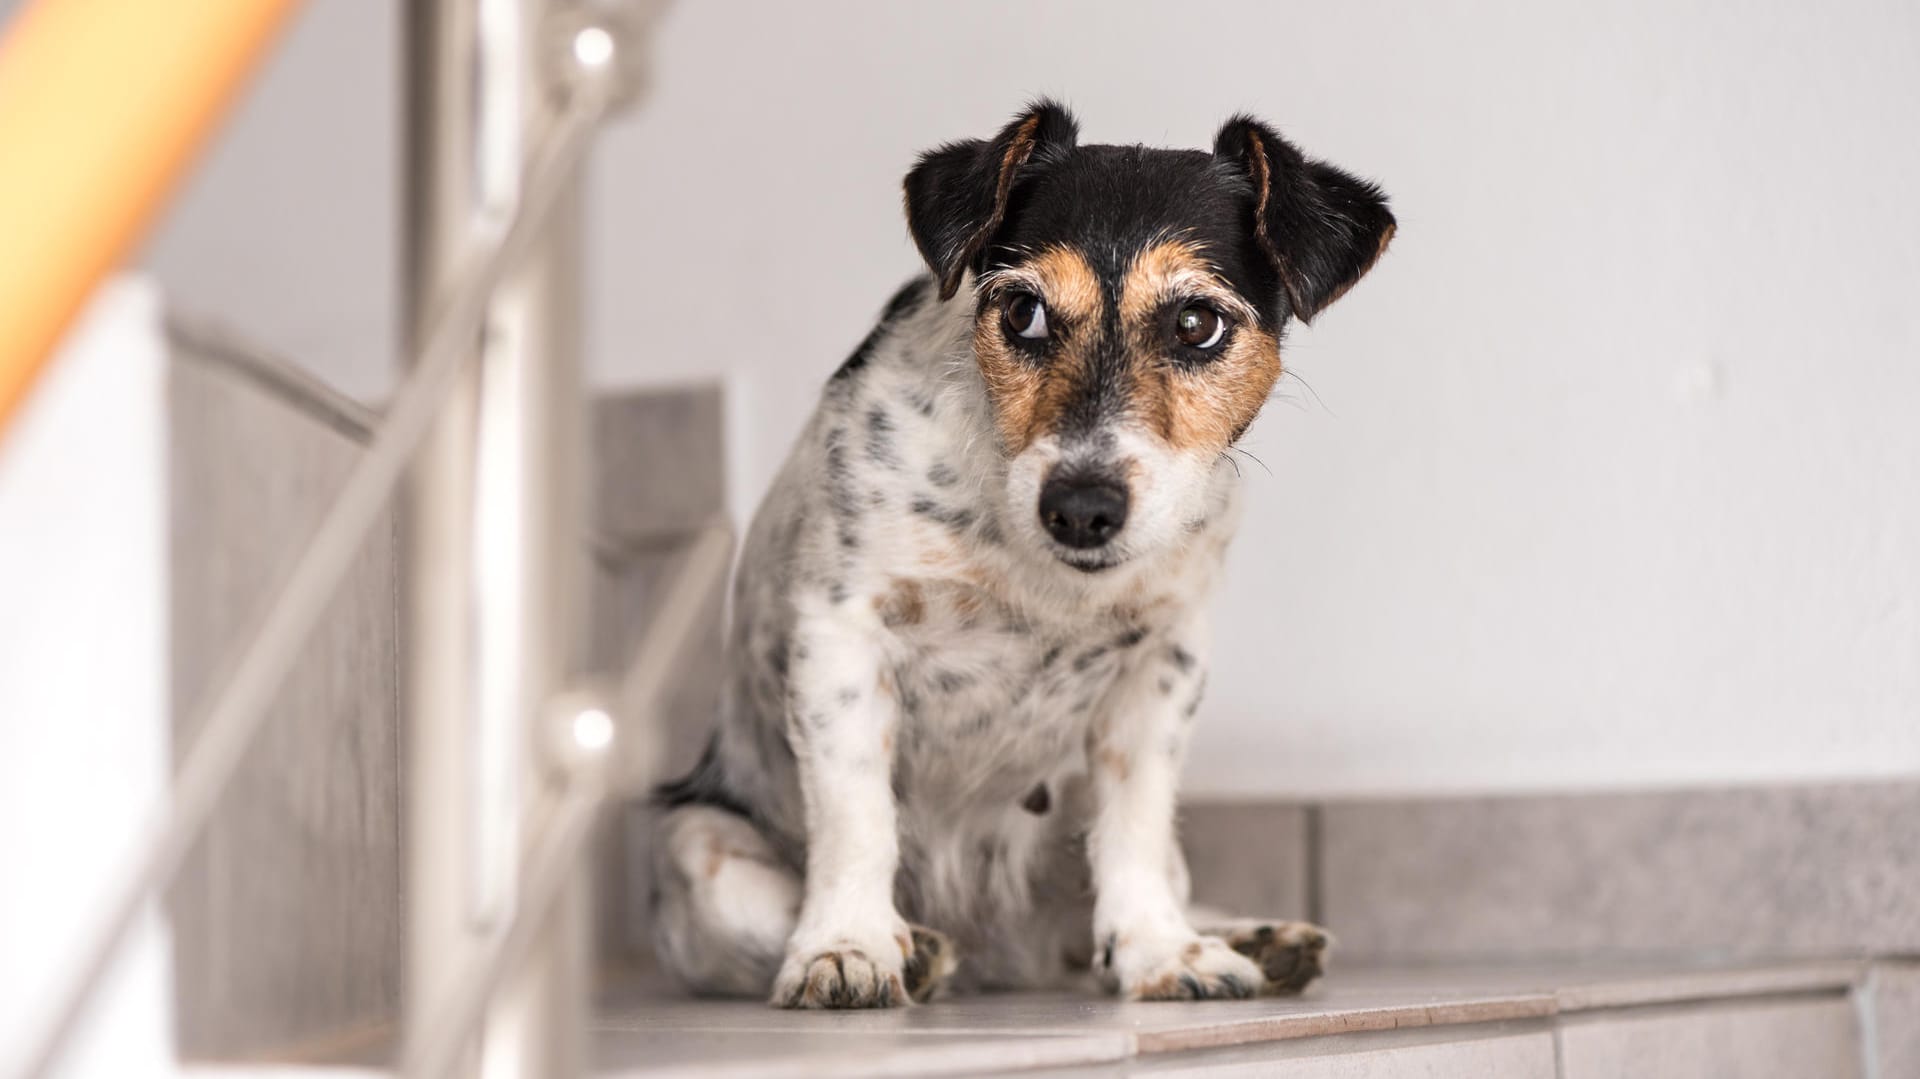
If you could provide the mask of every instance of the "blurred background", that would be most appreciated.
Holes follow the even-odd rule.
[[[722,379],[731,509],[744,522],[831,373],[918,261],[903,225],[898,183],[917,153],[946,139],[988,136],[1030,96],[1055,94],[1079,114],[1084,140],[1203,148],[1230,112],[1252,110],[1307,150],[1382,183],[1402,223],[1389,257],[1351,294],[1287,343],[1289,378],[1248,439],[1247,518],[1217,610],[1220,653],[1189,776],[1200,792],[1315,794],[1585,788],[1914,774],[1920,765],[1920,230],[1920,141],[1902,136],[1920,88],[1920,12],[1910,4],[1562,4],[700,3],[676,7],[660,27],[651,99],[601,140],[589,182],[586,353],[595,384],[624,387]],[[310,4],[145,256],[175,303],[212,312],[356,396],[378,400],[396,371],[397,25],[388,5],[335,0]]]
[[[1254,112],[1305,150],[1383,186],[1401,225],[1372,274],[1283,346],[1289,375],[1245,441],[1245,518],[1215,610],[1216,660],[1188,767],[1183,829],[1200,900],[1332,925],[1359,979],[1300,1006],[1366,1008],[1384,1026],[1462,1023],[1532,1063],[1511,1068],[1392,1042],[1340,1042],[1412,1064],[1350,1075],[1920,1077],[1920,477],[1920,7],[1910,3],[1528,3],[678,0],[642,35],[647,93],[594,135],[580,199],[549,228],[557,251],[579,222],[579,310],[546,326],[553,356],[579,345],[588,408],[572,415],[591,516],[583,640],[518,642],[615,679],[666,625],[682,649],[646,711],[611,706],[620,766],[585,847],[597,984],[649,975],[646,772],[685,766],[703,741],[716,696],[725,521],[743,528],[832,373],[919,262],[901,216],[900,179],[923,149],[988,135],[1036,95],[1068,103],[1087,141],[1204,148],[1230,113]],[[121,273],[100,283],[17,417],[0,420],[0,1079],[71,972],[201,733],[205,702],[404,392],[406,15],[541,9],[536,0],[308,0],[295,10]],[[392,1063],[419,954],[422,856],[435,853],[409,743],[409,681],[438,637],[405,620],[439,563],[408,547],[399,510],[382,503],[198,839],[129,920],[131,945],[61,1075],[154,1075],[153,1061]],[[585,976],[564,983],[600,1054],[640,1073],[734,1052],[739,1075],[848,1060],[907,1073],[890,1026],[817,1033],[662,1004],[584,1006]],[[1210,1033],[1073,1010],[1059,1054],[1209,1044]],[[0,34],[30,7],[140,11],[138,0],[0,0]],[[1036,1020],[1020,1004],[961,1016],[981,1038]],[[925,1056],[913,1068],[994,1071],[1003,1058]],[[32,153],[0,144],[0,182],[31,171]],[[664,753],[634,729],[659,715]]]

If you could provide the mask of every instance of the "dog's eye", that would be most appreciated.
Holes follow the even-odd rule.
[[[1227,321],[1214,310],[1203,305],[1193,304],[1180,310],[1175,319],[1175,335],[1182,344],[1199,349],[1210,349],[1216,347],[1225,336]]]
[[[1003,303],[1003,319],[1009,331],[1019,337],[1031,340],[1044,339],[1049,333],[1044,304],[1035,296],[1029,293],[1016,292],[1007,296]]]

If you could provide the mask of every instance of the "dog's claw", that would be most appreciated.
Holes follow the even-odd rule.
[[[772,999],[779,1006],[791,1009],[847,1009],[897,1006],[907,999],[900,971],[886,969],[859,949],[819,953],[802,964],[790,961],[778,980]]]

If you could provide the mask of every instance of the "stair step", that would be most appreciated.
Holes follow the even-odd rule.
[[[595,1075],[698,1079],[799,1075],[866,1076],[945,1076],[1025,1071],[1056,1077],[1134,1074],[1326,1076],[1455,1075],[1477,1079],[1568,1079],[1629,1074],[1647,1079],[1715,1073],[1777,1079],[1861,1076],[1861,1035],[1851,994],[1866,983],[1869,965],[1859,961],[1798,961],[1732,965],[1441,966],[1337,969],[1303,997],[1208,1003],[1130,1003],[1073,993],[1027,993],[951,999],[900,1011],[787,1013],[754,1002],[691,1000],[659,982],[636,982],[606,995],[592,1024]],[[391,1047],[370,1047],[340,1067],[283,1070],[203,1068],[205,1076],[308,1075],[337,1079],[382,1073],[365,1066],[389,1057]]]

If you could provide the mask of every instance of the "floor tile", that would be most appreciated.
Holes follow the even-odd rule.
[[[821,1030],[794,1032],[647,1029],[596,1032],[593,1043],[596,1077],[644,1076],[648,1079],[739,1079],[762,1076],[832,1076],[838,1079],[991,1074],[1017,1070],[1118,1062],[1128,1057],[1130,1046],[1119,1036],[998,1035],[990,1037],[932,1033],[914,1030],[871,1032]]]
[[[754,1002],[694,1001],[661,997],[658,991],[608,1002],[595,1023],[600,1030],[709,1030],[719,1032],[904,1032],[996,1034],[1108,1034],[1125,1036],[1144,1054],[1330,1034],[1547,1016],[1555,1007],[1550,993],[1495,990],[1454,991],[1427,985],[1408,987],[1387,978],[1354,977],[1296,998],[1209,1002],[1123,1002],[1092,994],[1027,994],[961,998],[898,1011],[835,1013],[785,1012]]]
[[[1401,1031],[1341,1036],[1142,1059],[1126,1074],[1164,1079],[1396,1079],[1413,1076],[1471,1079],[1555,1079],[1557,1066],[1552,1032],[1537,1023],[1497,1024],[1490,1028]]]
[[[1920,950],[1920,849],[1891,821],[1920,821],[1920,782],[1886,782],[1755,789],[1417,800],[1327,805],[1321,809],[1320,856],[1324,917],[1348,957],[1396,961],[1521,958],[1632,957],[1669,962],[1710,955],[1796,957],[1914,953]]]
[[[1621,1012],[1599,1012],[1565,1019],[1560,1033],[1563,1079],[1827,1079],[1856,1079],[1863,1074],[1854,1006],[1842,995],[1823,998],[1786,999]]]

